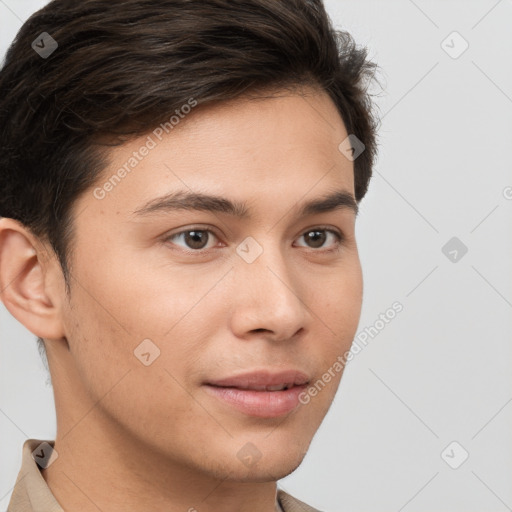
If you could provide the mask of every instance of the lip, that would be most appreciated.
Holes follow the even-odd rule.
[[[292,412],[299,404],[299,395],[305,390],[310,379],[304,372],[292,369],[284,371],[274,372],[270,370],[256,371],[204,382],[203,387],[206,392],[226,405],[232,407],[249,416],[264,418],[278,417]],[[289,389],[277,390],[266,390],[267,387],[281,386],[282,385],[289,385]]]
[[[222,387],[233,387],[245,389],[253,389],[270,386],[274,386],[284,384],[289,384],[297,386],[301,386],[308,383],[310,379],[304,372],[294,369],[280,371],[262,370],[244,373],[223,378],[207,381],[206,384]]]

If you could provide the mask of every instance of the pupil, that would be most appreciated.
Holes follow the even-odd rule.
[[[312,241],[314,245],[312,246],[316,247],[320,247],[324,244],[325,240],[325,233],[322,231],[315,230],[317,231],[310,231],[306,236],[306,238],[310,241]],[[310,236],[311,233],[314,233],[314,237]],[[317,235],[320,234],[319,238]]]
[[[207,238],[206,236],[206,232],[202,231],[188,231],[186,237],[186,241],[188,245],[192,248],[197,249],[201,249],[205,246],[205,242]],[[188,235],[192,234],[192,236]]]

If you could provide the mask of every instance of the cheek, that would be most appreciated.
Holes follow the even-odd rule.
[[[197,318],[204,318],[215,314],[216,307],[210,298],[222,293],[222,279],[227,269],[208,266],[187,269],[161,261],[161,257],[146,257],[136,252],[131,255],[131,259],[125,258],[122,266],[118,266],[105,276],[92,276],[91,281],[100,294],[103,304],[108,304],[110,313],[134,339],[167,339],[187,326],[194,332],[198,328]],[[189,321],[192,316],[196,318],[195,323]]]
[[[363,285],[361,267],[357,261],[351,267],[339,272],[333,271],[331,279],[325,282],[322,289],[316,289],[310,300],[311,308],[317,315],[318,324],[323,323],[337,343],[351,342],[358,325],[361,312],[363,293]]]
[[[346,352],[350,350],[359,322],[361,312],[363,283],[360,265],[356,262],[349,270],[345,267],[344,271],[336,274],[336,279],[332,279],[321,294],[317,292],[311,303],[314,311],[317,315],[315,332],[320,333],[316,336],[322,341],[316,346],[316,354],[318,362],[316,379],[306,399],[311,401],[313,409],[318,413],[324,414],[330,406],[338,388],[345,369]]]
[[[190,336],[194,319],[185,318],[166,338],[152,337],[159,354],[154,359],[154,347],[146,346],[145,351],[150,353],[148,366],[144,365],[142,353],[138,351],[139,359],[134,352],[142,340],[128,332],[109,313],[86,294],[77,294],[74,298],[80,317],[75,315],[69,323],[73,326],[70,336],[76,372],[73,378],[79,379],[79,385],[85,391],[99,413],[127,429],[136,436],[151,439],[161,439],[163,432],[171,424],[175,432],[182,430],[191,434],[197,429],[189,426],[203,424],[208,419],[197,403],[192,400],[187,390],[196,377],[194,370],[194,362],[200,352],[193,335],[184,343],[185,335]],[[200,418],[204,422],[194,423],[194,418]],[[136,323],[133,310],[130,321]],[[175,418],[180,418],[180,422],[176,423]]]
[[[195,377],[194,372],[203,343],[211,334],[212,325],[220,325],[222,309],[218,294],[221,287],[211,290],[219,279],[215,272],[195,278],[169,269],[150,271],[150,266],[131,265],[125,260],[123,265],[111,265],[83,266],[80,272],[76,270],[80,284],[76,280],[72,288],[71,303],[67,320],[70,345],[75,353],[75,361],[80,377],[97,400],[129,370],[145,370],[149,378],[157,367],[165,368],[183,384]],[[148,359],[153,362],[145,368],[142,358],[149,351]],[[159,379],[170,379],[169,374],[160,372]],[[162,389],[158,383],[151,383],[154,390]],[[103,268],[110,268],[110,272],[103,272]]]
[[[200,418],[205,422],[205,413],[187,391],[182,380],[182,376],[170,370],[157,360],[149,367],[140,366],[131,369],[127,375],[112,390],[101,403],[104,412],[138,436],[152,440],[183,430],[191,432],[195,430],[194,418]]]

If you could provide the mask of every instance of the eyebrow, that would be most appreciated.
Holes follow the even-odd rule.
[[[245,202],[233,201],[223,197],[196,192],[179,190],[151,200],[131,213],[136,216],[146,216],[161,213],[168,213],[181,210],[215,212],[224,213],[240,219],[250,219],[250,212]],[[345,190],[338,190],[303,204],[297,214],[302,217],[342,209],[348,209],[353,211],[357,217],[359,208],[354,196]]]

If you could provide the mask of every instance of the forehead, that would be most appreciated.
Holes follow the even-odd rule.
[[[333,102],[325,93],[311,91],[305,96],[288,92],[269,97],[250,99],[244,98],[211,106],[200,106],[174,117],[173,122],[156,124],[153,130],[110,151],[109,164],[97,181],[93,191],[85,198],[93,208],[112,209],[130,214],[167,193],[181,191],[235,198],[243,197],[253,202],[263,197],[283,202],[287,197],[296,200],[313,192],[318,195],[327,190],[344,190],[353,196],[353,164],[339,151],[339,145],[348,136],[344,124]]]

